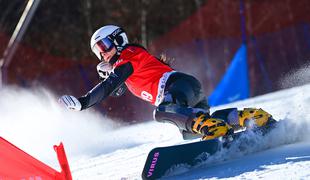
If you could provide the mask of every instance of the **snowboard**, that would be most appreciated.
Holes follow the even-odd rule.
[[[194,142],[183,144],[164,147],[158,147],[151,150],[148,155],[145,164],[142,174],[142,179],[147,180],[159,179],[165,175],[168,170],[177,165],[181,164],[185,164],[189,166],[194,166],[203,161],[217,152],[218,152],[223,148],[229,148],[236,140],[249,131],[250,130],[245,130],[233,134],[229,137],[225,138],[222,137],[210,140]],[[250,131],[257,131],[254,133],[260,133],[261,136],[266,134],[276,127],[277,121],[275,121],[271,124],[267,126],[269,127],[260,128]]]

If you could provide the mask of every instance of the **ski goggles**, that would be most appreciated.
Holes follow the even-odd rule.
[[[105,38],[104,38],[100,40],[93,46],[92,50],[100,60],[102,59],[101,54],[101,53],[105,53],[111,51],[114,46],[113,42],[107,37]]]
[[[107,37],[105,38],[104,38],[97,42],[94,47],[99,53],[103,53],[108,52],[113,48],[113,44],[109,38]]]

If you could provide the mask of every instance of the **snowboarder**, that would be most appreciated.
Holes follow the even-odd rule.
[[[100,28],[92,35],[90,44],[92,52],[97,56],[100,62],[97,66],[97,71],[102,80],[96,86],[85,95],[78,98],[71,95],[64,95],[60,97],[59,102],[69,109],[80,111],[90,107],[103,100],[110,95],[117,96],[121,96],[128,88],[131,93],[140,98],[149,102],[156,107],[154,111],[154,120],[161,122],[168,122],[176,125],[185,138],[187,134],[196,134],[203,137],[204,140],[211,139],[229,134],[233,132],[233,126],[246,126],[245,120],[255,117],[259,117],[254,120],[259,126],[267,123],[270,115],[261,109],[247,109],[240,111],[234,108],[218,111],[210,115],[207,100],[202,91],[201,84],[195,77],[181,72],[177,72],[164,62],[164,58],[160,59],[152,55],[141,45],[129,44],[127,36],[124,30],[118,26],[108,25]]]

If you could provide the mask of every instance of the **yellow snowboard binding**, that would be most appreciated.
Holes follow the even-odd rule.
[[[241,127],[252,127],[254,126],[259,127],[266,126],[269,122],[273,120],[271,115],[262,109],[250,108],[244,108],[243,110],[239,111],[238,112],[239,123]]]
[[[205,114],[202,114],[193,120],[193,122],[192,131],[198,134],[199,134],[203,135],[202,140],[208,140],[220,137],[225,136],[229,134],[233,133],[233,128],[223,120],[209,117],[209,116]]]
[[[262,109],[250,108],[245,108],[242,110],[237,110],[235,107],[230,109],[226,109],[217,111],[216,115],[212,114],[211,116],[207,114],[203,114],[197,115],[197,117],[193,119],[192,126],[192,130],[194,133],[202,135],[202,140],[208,140],[224,136],[228,136],[241,128],[245,128],[264,127],[269,125],[275,122],[271,115]]]

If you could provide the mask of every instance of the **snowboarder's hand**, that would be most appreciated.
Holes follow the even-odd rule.
[[[60,97],[58,101],[59,101],[59,103],[63,105],[68,109],[72,110],[79,111],[82,109],[82,106],[78,99],[76,97],[69,95],[64,95]]]
[[[110,74],[113,70],[112,66],[108,63],[104,62],[100,62],[97,66],[97,73],[98,73],[101,80],[104,80],[108,78]]]

